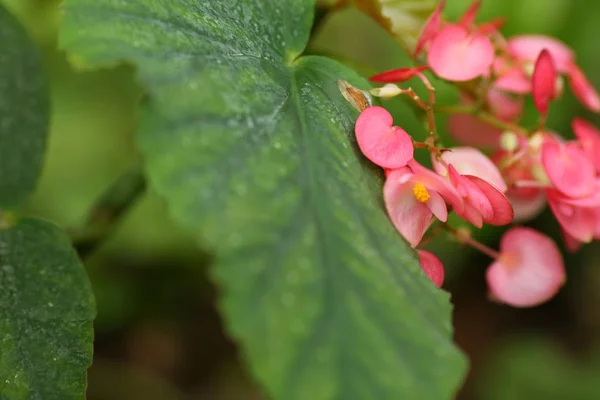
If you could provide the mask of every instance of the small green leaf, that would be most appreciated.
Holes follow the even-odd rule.
[[[164,2],[159,0],[66,0],[61,42],[79,62],[91,66],[107,66],[124,59],[137,65],[139,76],[150,96],[144,105],[139,142],[146,159],[149,179],[168,202],[177,222],[196,231],[216,252],[215,277],[224,289],[223,308],[232,334],[241,341],[253,371],[271,397],[278,400],[333,400],[413,398],[439,400],[452,398],[465,373],[466,361],[452,343],[448,295],[434,287],[419,267],[415,254],[393,229],[382,207],[381,176],[361,157],[352,130],[358,113],[342,96],[337,85],[339,78],[366,89],[367,83],[343,65],[322,57],[299,57],[308,39],[315,0],[217,0]]]
[[[0,4],[0,41],[1,45],[0,56],[0,207],[15,207],[28,197],[34,189],[41,169],[49,124],[49,96],[43,71],[39,52],[25,30],[13,16]]]
[[[92,321],[95,315],[95,308],[90,285],[84,269],[71,245],[68,237],[57,227],[41,220],[23,219],[14,226],[0,230],[0,400],[61,400],[84,399],[86,386],[86,371],[92,360],[92,348],[93,336]]]

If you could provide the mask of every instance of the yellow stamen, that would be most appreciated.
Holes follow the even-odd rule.
[[[430,198],[431,197],[424,185],[420,183],[416,183],[413,189],[413,193],[415,197],[419,202],[423,203],[427,202]]]

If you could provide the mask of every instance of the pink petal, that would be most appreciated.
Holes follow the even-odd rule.
[[[468,81],[476,78],[480,76],[488,74],[494,59],[494,47],[487,37],[478,33],[474,33],[470,34],[465,28],[458,25],[447,25],[433,38],[428,51],[428,63],[433,71],[441,78],[451,81]]]
[[[421,267],[425,273],[437,287],[442,287],[444,279],[444,270],[443,265],[439,259],[433,254],[428,251],[422,250],[417,250],[420,259],[420,263]]]
[[[479,177],[493,185],[503,192],[507,189],[506,183],[496,165],[486,156],[480,151],[472,147],[455,147],[448,151],[444,152],[441,157],[442,161],[453,166],[460,175],[471,175]],[[446,167],[432,156],[433,167],[440,175],[444,176],[448,174]]]
[[[463,201],[455,188],[448,180],[434,172],[424,167],[413,159],[409,163],[410,168],[415,175],[415,180],[423,184],[427,188],[439,193],[454,209],[460,211],[463,207]]]
[[[448,130],[454,139],[461,143],[477,147],[488,148],[498,148],[502,131],[484,122],[469,114],[452,114],[448,120]]]
[[[584,244],[585,243],[581,242],[572,236],[562,229],[561,230],[561,235],[568,251],[572,253],[574,253],[578,251]]]
[[[449,165],[448,172],[451,182],[462,196],[465,204],[464,212],[456,211],[456,214],[460,217],[465,219],[477,227],[481,229],[484,220],[493,218],[493,208],[490,202],[484,193],[468,178],[459,174],[452,165]]]
[[[595,168],[582,149],[574,143],[563,144],[553,138],[548,136],[542,145],[541,156],[542,164],[547,175],[554,186],[560,191],[566,195],[572,197],[582,197],[590,194],[595,189]]]
[[[548,237],[532,229],[523,227],[516,227],[507,231],[502,238],[500,245],[501,254],[500,258],[490,265],[486,273],[486,279],[492,295],[497,299],[509,305],[516,307],[532,307],[545,302],[554,296],[566,281],[566,275],[563,261],[559,250],[554,242]]]
[[[394,83],[403,82],[412,78],[418,73],[428,69],[428,66],[419,66],[417,67],[402,68],[388,71],[372,76],[369,80],[373,82],[388,83]]]
[[[468,29],[474,24],[477,14],[481,5],[482,0],[474,0],[469,7],[461,17],[458,24]]]
[[[591,162],[594,164],[597,173],[600,173],[600,132],[592,125],[588,122],[580,118],[575,118],[572,122],[572,128],[582,148],[586,153]]]
[[[418,202],[413,193],[414,183],[412,179],[406,181],[405,177],[406,173],[400,170],[396,170],[390,173],[384,185],[384,200],[388,214],[392,222],[401,235],[406,239],[413,248],[419,244],[432,221],[432,213],[427,204]]]
[[[600,97],[595,89],[584,74],[576,64],[572,63],[569,66],[568,73],[569,83],[575,97],[587,108],[592,111],[597,113],[600,112]]]
[[[409,160],[413,157],[414,150],[412,139],[405,131],[398,127],[392,127],[393,121],[392,117],[388,111],[381,107],[373,106],[366,109],[361,113],[357,120],[355,128],[355,132],[358,144],[361,150],[366,157],[374,163],[384,168],[397,168],[405,166]]]
[[[509,38],[508,44],[509,52],[517,59],[523,61],[529,61],[534,62],[539,56],[543,49],[547,49],[550,53],[555,63],[557,70],[562,73],[566,73],[570,64],[574,59],[574,53],[570,48],[560,41],[554,38],[542,35],[522,35]]]
[[[494,86],[496,88],[508,92],[518,94],[527,94],[531,92],[532,88],[531,81],[519,67],[514,67],[509,70],[495,81]]]
[[[440,221],[445,222],[447,221],[448,213],[447,207],[445,202],[442,196],[431,188],[427,188],[430,195],[430,199],[426,203],[428,207],[431,211]]]
[[[581,242],[588,243],[593,239],[596,226],[594,210],[590,208],[578,207],[560,201],[560,197],[555,195],[555,191],[550,189],[546,191],[548,203],[554,215],[561,227],[567,233]]]
[[[541,114],[546,115],[547,113],[550,102],[555,99],[557,95],[556,90],[557,71],[552,58],[548,50],[544,49],[540,54],[536,62],[532,78],[532,94],[535,106]]]
[[[445,0],[441,0],[437,7],[430,16],[424,25],[422,29],[421,34],[416,44],[414,53],[413,57],[416,58],[420,53],[428,42],[435,36],[438,31],[440,27],[441,21],[441,13],[445,5]]]
[[[506,225],[512,222],[514,218],[514,210],[508,198],[501,192],[493,186],[481,178],[474,176],[465,176],[477,186],[480,191],[484,194],[492,208],[492,217],[487,217],[483,212],[484,222],[491,225],[500,226]]]

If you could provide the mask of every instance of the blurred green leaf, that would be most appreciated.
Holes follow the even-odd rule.
[[[92,321],[95,315],[94,303],[90,285],[84,269],[65,234],[52,224],[37,219],[23,219],[14,226],[0,230],[0,400],[29,400],[34,399],[55,400],[83,399],[86,386],[86,371],[92,360],[92,348],[93,336]]]
[[[428,18],[434,10],[438,2],[437,0],[354,0],[358,7],[368,14],[374,19],[400,42],[408,53],[412,53],[414,49],[422,28]]]
[[[149,100],[144,104],[140,144],[146,158],[149,180],[167,200],[177,221],[199,233],[216,251],[215,276],[225,289],[223,308],[234,336],[242,341],[255,374],[275,399],[345,400],[371,398],[413,398],[438,400],[452,397],[462,379],[467,363],[451,342],[450,307],[447,294],[435,288],[420,270],[415,254],[395,232],[381,205],[381,177],[360,157],[352,133],[357,112],[341,97],[337,82],[340,77],[362,88],[368,84],[345,66],[324,57],[298,57],[308,40],[315,0],[260,1],[157,1],[67,0],[61,42],[80,65],[107,66],[126,59],[137,66],[140,80],[149,91]]]
[[[0,5],[0,42],[2,46],[0,53],[0,207],[13,207],[19,205],[34,189],[40,172],[44,154],[49,121],[49,101],[45,78],[42,70],[40,54],[25,30],[13,16]]]
[[[479,386],[479,398],[490,400],[528,400],[533,399],[556,400],[595,400],[600,398],[600,352],[591,353],[591,359],[578,361],[570,357],[555,344],[542,337],[532,337],[512,341],[499,348],[497,355],[491,361]]]

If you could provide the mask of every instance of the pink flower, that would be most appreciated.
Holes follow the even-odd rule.
[[[595,182],[593,193],[587,196],[579,198],[572,198],[567,196],[555,189],[546,189],[546,196],[551,209],[555,217],[563,230],[573,238],[584,243],[589,243],[598,233],[598,229],[600,222],[600,216],[598,212],[600,209],[600,180]]]
[[[541,52],[545,49],[550,53],[558,71],[562,73],[567,73],[570,65],[574,59],[574,53],[569,47],[560,41],[554,38],[542,35],[519,35],[509,39],[508,44],[508,48],[511,55],[516,59],[520,61],[524,61],[533,63],[537,60]]]
[[[541,161],[547,176],[556,189],[568,196],[573,197],[580,197],[588,195],[595,189],[595,176],[596,172],[594,166],[578,143],[574,142],[561,143],[559,140],[547,134],[541,148]]]
[[[439,31],[432,40],[428,50],[428,63],[431,68],[439,77],[451,81],[467,81],[488,74],[493,63],[495,50],[489,38],[484,35],[477,32],[470,33],[465,27],[453,24],[448,24]]]
[[[542,116],[547,114],[549,103],[557,97],[556,83],[557,79],[557,71],[553,60],[548,50],[543,49],[536,61],[532,79],[532,94],[535,106]]]
[[[442,162],[439,162],[432,156],[433,167],[440,175],[445,176],[448,174],[446,165],[452,165],[460,175],[470,175],[478,177],[492,184],[502,192],[506,191],[507,187],[500,172],[494,163],[480,151],[472,147],[454,147],[442,154],[441,159]]]
[[[463,199],[464,205],[463,210],[455,210],[456,214],[481,229],[483,222],[493,225],[506,225],[513,220],[514,212],[510,203],[503,193],[507,187],[499,171],[492,161],[476,149],[464,147],[466,148],[455,148],[443,154],[440,161],[433,159],[434,168],[441,176],[447,176],[452,184]]]
[[[389,172],[384,187],[384,201],[389,217],[396,228],[412,247],[416,247],[431,224],[433,216],[444,222],[447,220],[448,212],[444,199],[462,210],[462,200],[453,187],[443,178],[412,160],[409,164],[410,168],[405,167]]]
[[[492,126],[470,114],[459,114],[452,114],[448,120],[448,130],[454,139],[462,144],[484,148],[489,148],[493,149],[498,147],[500,142],[501,130]]]
[[[566,275],[562,257],[555,243],[548,237],[532,229],[523,227],[518,227],[508,230],[504,235],[500,244],[500,256],[495,262],[491,264],[486,273],[487,282],[492,296],[502,302],[515,307],[530,307],[538,305],[547,301],[557,293],[566,280]]]
[[[425,47],[428,42],[435,36],[439,29],[442,21],[441,13],[445,5],[445,0],[441,0],[437,7],[431,15],[426,22],[423,27],[419,38],[416,44],[414,53],[413,57],[416,58],[421,52]]]
[[[398,127],[392,126],[393,119],[390,113],[382,107],[375,106],[367,108],[361,113],[356,122],[355,131],[357,142],[363,154],[374,163],[384,168],[399,168],[407,165],[408,161],[413,158],[414,148],[412,139],[405,131]]]
[[[587,155],[589,160],[593,163],[597,173],[600,173],[600,132],[591,124],[580,118],[575,118],[572,122],[572,128],[582,149]]]
[[[443,265],[439,259],[435,255],[428,251],[422,250],[417,250],[419,256],[420,262],[421,267],[425,273],[437,287],[442,287],[445,275]]]

